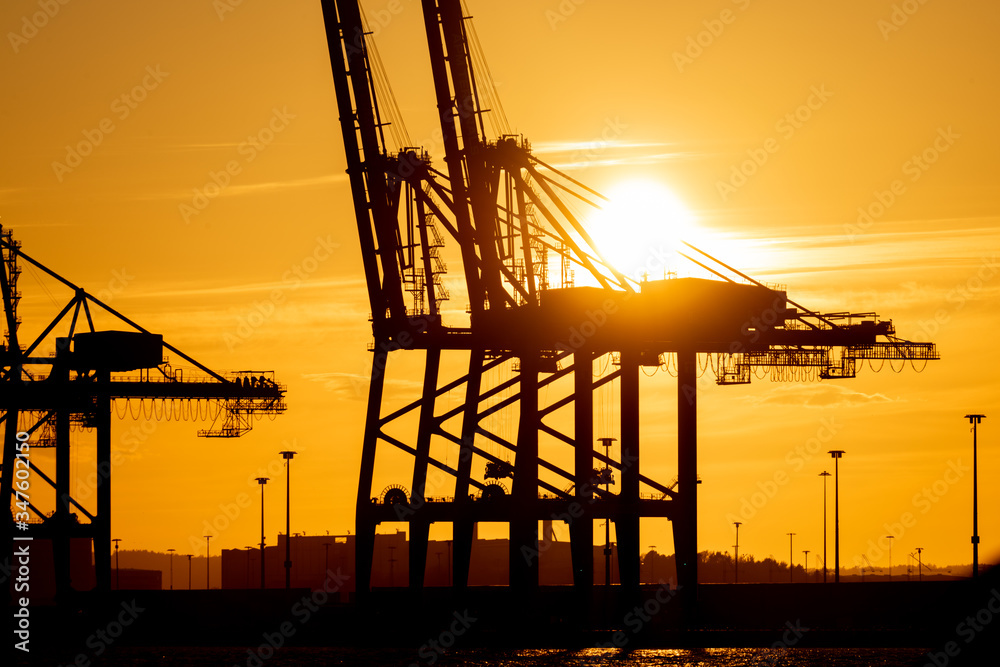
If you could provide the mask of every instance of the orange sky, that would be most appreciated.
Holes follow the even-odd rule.
[[[691,213],[709,251],[760,279],[787,285],[790,297],[817,310],[875,311],[894,321],[902,337],[938,342],[943,358],[920,374],[864,371],[856,380],[721,387],[705,383],[700,406],[700,549],[724,550],[735,540],[728,516],[778,472],[789,479],[740,529],[741,552],[787,559],[787,532],[795,531],[796,556],[822,550],[822,470],[830,467],[827,448],[847,449],[841,468],[842,560],[849,565],[907,511],[916,517],[894,542],[894,564],[919,545],[925,561],[943,565],[971,560],[971,435],[962,414],[995,412],[998,383],[991,331],[999,330],[1000,220],[994,165],[1000,142],[995,84],[1000,76],[1000,6],[985,2],[915,4],[860,0],[831,3],[744,0],[701,2],[468,2],[511,125],[531,141],[538,156],[602,191],[639,177],[668,187]],[[125,547],[203,553],[205,526],[231,505],[246,505],[213,542],[213,550],[254,544],[259,530],[259,489],[251,479],[269,469],[268,542],[283,524],[284,474],[277,451],[293,447],[293,531],[343,533],[352,528],[371,338],[366,297],[319,3],[311,1],[45,3],[11,0],[0,7],[2,81],[0,215],[28,252],[215,370],[273,369],[288,386],[289,413],[236,441],[198,439],[195,423],[116,422],[113,532]],[[441,160],[421,19],[416,0],[364,2],[411,138]],[[647,465],[663,480],[673,477],[673,382],[661,374],[644,381]],[[1000,560],[1000,522],[990,493],[1000,482],[991,418],[980,430],[981,559]],[[71,296],[27,269],[22,279],[24,332],[37,333]],[[81,443],[73,458],[79,497],[87,498],[88,445]],[[643,544],[671,549],[667,523],[644,523]],[[830,445],[800,465],[795,449],[830,431]],[[394,376],[389,400],[412,394],[420,376]],[[211,181],[232,162],[234,175],[216,196]],[[240,327],[260,310],[271,313],[250,330]],[[378,477],[375,491],[410,475]],[[50,18],[36,13],[49,4],[59,8]],[[936,502],[918,498],[926,486]],[[893,10],[918,5],[912,16]]]

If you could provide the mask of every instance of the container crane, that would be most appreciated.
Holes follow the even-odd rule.
[[[250,430],[255,419],[285,412],[285,386],[276,382],[272,371],[244,371],[221,374],[197,361],[25,253],[10,230],[0,229],[0,250],[3,266],[0,277],[4,308],[5,334],[0,352],[0,419],[5,423],[0,496],[6,499],[3,522],[5,554],[11,555],[14,534],[52,540],[57,594],[64,597],[70,590],[70,538],[92,539],[97,590],[110,591],[111,535],[111,411],[116,402],[158,415],[196,420],[212,418],[212,427],[198,431],[200,437],[237,438]],[[63,308],[34,338],[22,339],[18,309],[21,294],[18,283],[24,263],[54,279],[73,294]],[[96,508],[89,509],[72,495],[70,457],[73,429],[96,433]],[[28,501],[14,489],[14,463],[22,441],[31,449],[52,448],[55,452],[55,469],[46,471],[36,458],[25,459],[33,477],[45,483],[33,485]],[[112,317],[122,330],[98,330],[92,310]],[[175,368],[163,359],[167,350],[195,368],[194,373]],[[45,502],[55,508],[50,515],[41,510],[44,484],[53,495]],[[75,519],[77,512],[88,520],[82,524]]]
[[[679,579],[689,609],[697,600],[697,386],[699,359],[712,358],[719,385],[746,384],[757,370],[788,380],[793,369],[805,369],[820,379],[853,378],[858,360],[889,359],[921,363],[939,358],[935,345],[899,339],[891,322],[871,313],[817,313],[790,300],[785,290],[769,287],[689,244],[680,255],[718,277],[635,282],[605,260],[575,206],[597,207],[604,196],[536,157],[527,139],[507,133],[472,24],[459,0],[421,0],[444,155],[442,172],[423,148],[392,144],[392,131],[401,127],[357,0],[324,0],[322,6],[372,316],[373,356],[357,503],[357,590],[361,596],[369,589],[375,527],[385,521],[407,521],[410,535],[410,588],[420,589],[425,576],[428,528],[433,521],[451,523],[454,537],[453,582],[459,589],[467,584],[474,522],[507,522],[510,532],[510,586],[526,592],[538,586],[538,522],[562,516],[569,523],[574,586],[589,591],[593,584],[593,521],[614,520],[618,537],[620,582],[630,597],[639,591],[639,517],[666,517],[672,521]],[[642,368],[672,370],[677,377],[678,469],[676,489],[643,474],[640,454],[653,443],[639,433],[639,373]],[[384,414],[384,388],[389,357],[419,354],[424,358],[421,398]],[[615,380],[619,384],[620,454],[616,461],[594,447],[594,392]],[[441,307],[442,247],[458,248],[469,305],[469,323],[450,322]],[[413,463],[409,497],[374,495],[375,465],[380,445],[407,452]],[[502,464],[483,444],[495,444],[514,454],[511,495],[485,493],[486,485],[472,476],[473,463]],[[428,501],[426,488],[430,466],[454,479],[453,497]],[[617,494],[592,483],[596,461],[619,472],[621,485]],[[540,438],[572,449],[571,470],[540,454]],[[516,420],[516,434],[508,439],[488,428],[488,418],[501,412]],[[442,357],[448,355],[469,369],[458,378],[442,379]],[[440,398],[449,391],[465,391],[463,407],[439,407]],[[430,454],[433,446],[446,448],[455,465]],[[611,359],[607,372],[594,379],[595,363]],[[497,368],[511,372],[510,379],[492,380]],[[583,277],[594,286],[575,286],[573,276]],[[487,135],[487,116],[500,132]],[[416,425],[400,436],[403,420]],[[570,390],[558,380],[572,377]]]

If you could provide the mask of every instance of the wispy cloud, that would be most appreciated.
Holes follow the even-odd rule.
[[[358,373],[336,372],[302,374],[303,378],[320,384],[325,391],[333,393],[337,398],[358,400],[366,398],[370,381],[370,375]],[[422,389],[422,384],[418,381],[390,378],[385,380],[386,389],[399,389],[415,391]]]
[[[737,399],[749,402],[756,406],[763,405],[772,405],[814,408],[845,407],[883,403],[905,402],[904,399],[889,397],[881,393],[868,394],[833,384],[812,384],[808,385],[779,385],[759,395],[741,397]]]
[[[660,142],[625,142],[599,139],[588,141],[548,142],[532,144],[533,152],[555,167],[561,169],[576,169],[599,166],[649,165],[679,159],[691,159],[705,157],[705,153],[680,150],[662,150],[674,145]]]
[[[220,296],[224,297],[242,294],[269,294],[275,290],[289,289],[289,283],[281,281],[199,287],[173,286],[139,291],[123,296],[144,300],[154,298],[188,298],[210,296]],[[296,284],[295,291],[304,291],[320,289],[329,290],[333,293],[337,290],[353,288],[363,289],[366,283],[363,277],[354,276],[323,279],[312,279]]]

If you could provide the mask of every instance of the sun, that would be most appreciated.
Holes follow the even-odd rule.
[[[672,191],[658,182],[646,180],[630,180],[617,185],[607,192],[608,202],[604,202],[601,208],[589,217],[588,226],[598,250],[605,260],[628,277],[637,280],[662,278],[667,272],[677,270],[681,240],[697,244],[699,235],[694,215]]]

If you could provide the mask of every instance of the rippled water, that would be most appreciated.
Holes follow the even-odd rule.
[[[387,666],[439,667],[460,665],[474,667],[649,667],[672,666],[709,667],[768,667],[775,666],[796,667],[857,666],[902,667],[921,666],[928,663],[925,649],[763,649],[756,648],[678,649],[640,649],[629,651],[614,649],[527,649],[509,650],[487,649],[454,650],[443,654],[418,654],[412,650],[396,649],[318,648],[283,648],[263,662],[243,648],[195,647],[145,648],[123,648],[107,656],[101,664],[114,666],[175,665],[179,667],[209,666],[284,667],[314,665],[332,665],[348,667]]]

